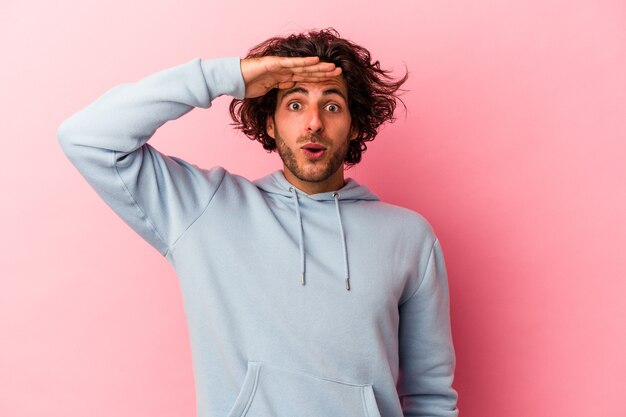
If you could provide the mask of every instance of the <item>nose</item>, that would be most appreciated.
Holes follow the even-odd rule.
[[[310,106],[312,107],[309,113],[309,116],[307,124],[307,132],[312,133],[321,133],[324,128],[322,119],[320,117],[319,109],[315,106]]]

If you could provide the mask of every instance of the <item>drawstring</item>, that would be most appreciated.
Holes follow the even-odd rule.
[[[294,188],[290,186],[289,191],[294,193],[295,197],[295,203],[297,220],[299,225],[299,246],[300,250],[301,270],[301,284],[305,286],[305,259],[304,255],[303,234],[303,229],[299,207],[299,202],[298,198],[297,193]]]
[[[297,193],[294,187],[289,187],[289,191],[294,193],[295,201],[296,215],[299,227],[299,243],[301,267],[301,281],[302,285],[305,285],[305,257],[304,253],[303,230],[302,220],[300,212],[299,201]],[[346,242],[339,206],[339,193],[334,191],[332,195],[334,198],[339,226],[342,242],[342,246],[344,258],[345,276],[345,282],[346,290],[350,290],[349,271]]]
[[[345,274],[345,280],[346,290],[350,290],[349,273],[347,254],[346,242],[340,213],[339,202],[338,197],[339,199],[339,193],[334,191],[333,195],[335,202],[336,209],[342,241],[344,258]]]

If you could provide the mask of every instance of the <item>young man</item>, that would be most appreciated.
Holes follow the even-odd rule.
[[[356,164],[381,123],[393,119],[397,90],[407,77],[394,82],[365,49],[340,37],[333,29],[271,39],[252,49],[248,57],[210,60],[197,59],[112,89],[58,127],[59,142],[69,159],[111,208],[172,264],[180,280],[190,332],[197,396],[197,410],[200,417],[338,417],[457,416],[457,395],[452,385],[455,361],[450,329],[447,278],[441,247],[427,220],[413,211],[383,203],[364,186],[344,177],[344,166]],[[277,150],[285,167],[253,182],[217,166],[206,170],[175,157],[164,155],[146,143],[160,126],[198,107],[208,108],[218,95],[234,96],[230,111],[239,129],[269,150]]]

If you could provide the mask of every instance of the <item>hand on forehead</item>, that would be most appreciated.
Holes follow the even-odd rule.
[[[246,88],[246,97],[251,98],[263,95],[274,88],[287,89],[294,87],[298,83],[319,83],[340,77],[342,70],[333,63],[321,62],[319,57],[287,57],[265,56],[263,57],[248,58],[241,61],[241,68]]]
[[[280,62],[284,74],[291,74],[291,81],[298,83],[316,83],[326,81],[340,77],[342,70],[333,63],[327,62],[321,62],[319,57],[284,57]]]

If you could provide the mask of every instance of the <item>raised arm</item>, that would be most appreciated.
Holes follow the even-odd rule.
[[[271,57],[242,61],[237,57],[212,60],[194,59],[186,63],[154,73],[136,82],[122,84],[112,88],[88,106],[63,122],[58,129],[58,140],[65,154],[93,188],[118,215],[149,243],[164,255],[188,227],[203,211],[220,185],[226,173],[222,167],[202,169],[179,158],[163,155],[147,142],[160,126],[189,112],[195,107],[208,108],[213,100],[222,94],[239,98],[260,96],[273,88],[286,88],[301,80],[312,80],[338,73],[333,64],[318,63],[318,58],[285,58]]]
[[[120,217],[164,256],[171,245],[208,203],[223,178],[224,170],[217,168],[204,171],[182,160],[164,155],[146,143],[160,126],[189,112],[195,107],[208,108],[216,97],[223,94],[244,97],[244,85],[240,70],[239,58],[228,58],[210,61],[196,58],[186,63],[160,71],[133,83],[121,84],[111,89],[85,108],[64,121],[58,129],[58,140],[66,155],[93,188]]]

